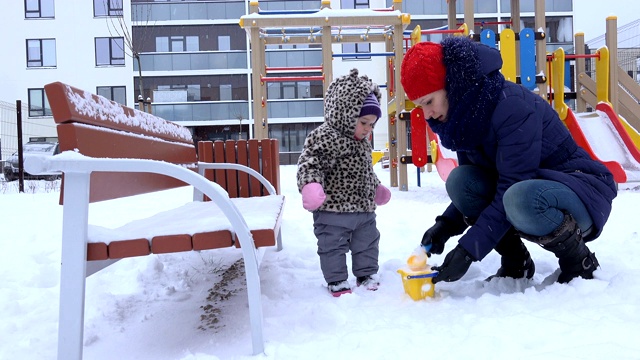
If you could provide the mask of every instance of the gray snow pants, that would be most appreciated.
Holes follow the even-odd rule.
[[[314,225],[314,233],[318,241],[318,252],[322,272],[327,283],[337,281],[348,280],[348,272],[346,260],[346,254],[350,249],[352,260],[352,272],[357,277],[376,274],[378,270],[379,243],[380,235],[376,225],[376,214],[372,212],[348,213],[341,213],[322,211],[313,212]]]

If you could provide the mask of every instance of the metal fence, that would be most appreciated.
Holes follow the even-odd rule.
[[[16,103],[11,103],[0,100],[0,162],[4,163],[5,160],[18,150],[17,123],[17,116]],[[56,136],[56,131],[54,123],[51,117],[39,118],[28,118],[28,105],[24,101],[21,106],[22,110],[22,130],[23,142],[27,142],[30,137],[51,137]]]

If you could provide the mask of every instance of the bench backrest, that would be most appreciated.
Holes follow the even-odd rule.
[[[198,153],[200,161],[210,163],[232,163],[245,165],[262,174],[274,187],[280,195],[279,167],[279,145],[277,139],[249,139],[251,140],[203,141],[198,142]],[[230,170],[205,170],[205,177],[217,183],[227,191],[230,197],[248,197],[269,195],[267,191],[255,177],[249,177],[247,173]]]
[[[96,95],[59,82],[45,85],[45,89],[57,128],[61,151],[74,150],[86,156],[101,158],[130,158],[159,160],[190,167],[195,170],[197,161],[215,163],[223,162],[246,165],[264,176],[280,195],[279,166],[279,145],[277,139],[248,140],[204,141],[197,143],[198,153],[193,142],[191,132],[185,127],[144,112],[130,108]],[[113,199],[183,186],[182,182],[166,176],[144,173],[125,173],[104,172],[91,174],[90,202]],[[205,176],[227,190],[230,197],[248,197],[269,195],[267,191],[255,177],[250,177],[245,173],[232,170],[206,170]],[[60,202],[62,204],[64,186],[62,186]]]
[[[197,161],[196,149],[190,132],[187,128],[152,115],[122,105],[104,98],[59,82],[44,85],[57,129],[61,151],[74,150],[86,156],[104,158],[131,158],[159,160],[192,167]],[[90,202],[112,199],[183,186],[183,182],[162,175],[139,173],[127,173],[104,172],[91,174]],[[61,203],[64,196],[61,191]]]

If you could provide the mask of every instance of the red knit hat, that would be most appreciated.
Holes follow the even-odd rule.
[[[443,53],[441,45],[433,42],[421,42],[414,45],[408,50],[404,56],[401,68],[401,82],[407,97],[411,100],[417,99],[431,93],[445,88],[445,80],[446,70],[443,61]]]

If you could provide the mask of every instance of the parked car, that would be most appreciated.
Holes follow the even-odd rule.
[[[48,139],[42,140],[37,139],[35,140],[32,139],[23,146],[23,156],[25,160],[30,156],[37,155],[52,156],[58,154],[60,151],[58,142],[53,142]],[[3,170],[4,176],[6,181],[13,181],[19,178],[19,164],[18,153],[16,152],[6,160]],[[63,173],[60,172],[52,172],[43,174],[35,175],[30,174],[25,171],[24,174],[24,179],[37,179],[52,180],[59,179]]]

